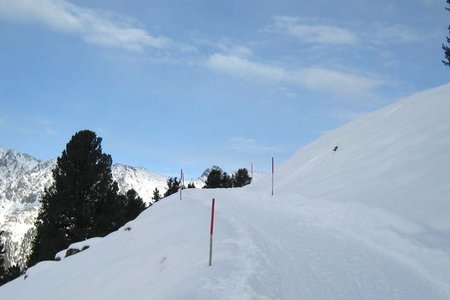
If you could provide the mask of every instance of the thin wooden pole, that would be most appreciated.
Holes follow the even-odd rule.
[[[182,191],[184,187],[184,174],[182,169],[181,168],[180,177],[180,184],[179,182],[180,186],[179,188],[180,190],[180,200],[182,200]]]
[[[274,194],[274,157],[272,157],[272,197]]]
[[[210,233],[210,244],[209,261],[209,266],[213,265],[212,264],[212,255],[213,241],[213,237],[214,219],[214,214],[215,204],[215,200],[213,197],[212,202],[211,220]]]

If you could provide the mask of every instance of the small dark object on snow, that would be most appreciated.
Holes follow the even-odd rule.
[[[127,227],[123,230],[126,231],[131,231],[131,227]]]
[[[69,248],[66,252],[65,257],[67,257],[71,256],[88,249],[89,247],[89,245],[84,245],[86,246],[83,246],[81,250],[76,248]]]
[[[66,252],[65,257],[68,257],[76,254],[82,251],[78,250],[80,249],[73,248],[69,248]]]
[[[338,148],[338,146],[336,146],[333,148],[334,149],[332,150],[336,152]]]

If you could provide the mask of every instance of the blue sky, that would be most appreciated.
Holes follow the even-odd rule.
[[[421,90],[448,83],[450,70],[441,63],[443,56],[441,45],[445,40],[450,19],[443,0],[426,0],[370,1],[366,0],[316,1],[206,1],[40,0],[0,0],[0,146],[27,153],[43,160],[59,156],[72,135],[80,129],[91,129],[103,138],[103,151],[111,154],[114,162],[144,167],[168,175],[176,175],[182,167],[188,177],[198,177],[205,168],[216,164],[229,171],[254,164],[256,170],[269,170],[272,155],[280,164],[298,149],[330,130],[358,116]]]

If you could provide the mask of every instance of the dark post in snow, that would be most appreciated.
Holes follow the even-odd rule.
[[[210,233],[210,244],[209,261],[209,266],[213,265],[212,264],[212,255],[213,237],[214,219],[215,200],[213,197],[212,202],[211,220]]]
[[[274,159],[272,156],[272,197],[274,194]]]
[[[180,184],[179,182],[180,186],[179,188],[180,190],[180,200],[182,200],[182,191],[184,187],[184,174],[182,169],[181,168],[180,177]]]

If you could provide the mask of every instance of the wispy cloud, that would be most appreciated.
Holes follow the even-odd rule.
[[[247,57],[253,55],[253,51],[249,48],[245,46],[241,45],[239,45],[227,39],[224,39],[217,44],[217,48],[222,52],[231,55],[242,57]]]
[[[350,73],[318,67],[313,67],[296,70],[292,70],[279,66],[256,62],[252,61],[248,59],[234,56],[219,54],[212,54],[207,61],[207,66],[213,70],[227,74],[236,77],[246,79],[261,80],[273,83],[285,83],[294,85],[313,90],[323,90],[342,95],[363,95],[371,93],[374,89],[384,84],[381,80],[362,75]]]
[[[405,26],[396,24],[394,25],[384,26],[380,26],[374,33],[371,37],[372,42],[380,45],[391,44],[406,44],[419,42],[423,40],[423,37],[417,32]]]
[[[229,74],[236,77],[247,78],[254,78],[278,82],[281,81],[289,81],[289,76],[285,69],[275,66],[254,62],[245,58],[229,55],[219,54],[217,53],[210,56],[207,62],[207,66],[213,70]]]
[[[308,88],[315,90],[327,90],[335,94],[342,95],[351,95],[358,96],[370,94],[378,87],[379,87],[385,84],[382,80],[362,75],[350,73],[317,67],[311,67],[313,68],[308,68],[301,71],[295,76],[295,82]]]
[[[293,37],[305,43],[318,44],[332,44],[336,45],[341,44],[348,44],[352,45],[357,43],[359,39],[356,34],[349,29],[337,26],[333,26],[318,24],[307,24],[306,22],[302,22],[299,18],[286,16],[277,16],[273,18],[274,22],[267,30],[267,31],[279,33]]]
[[[309,20],[288,16],[275,16],[271,25],[267,27],[264,31],[288,36],[307,44],[320,45],[337,45],[360,46],[365,44],[378,45],[415,43],[423,40],[421,33],[409,27],[399,24],[376,24],[370,30],[370,34],[366,34],[362,31],[335,25],[324,24],[319,20]]]
[[[4,118],[0,117],[0,125],[2,125],[6,123],[6,120]]]
[[[270,146],[259,143],[254,139],[243,137],[233,137],[229,139],[229,141],[228,148],[232,149],[232,150],[240,152],[252,153],[259,152],[257,153],[266,152],[277,152],[281,150],[278,147]]]
[[[53,136],[57,134],[57,132],[54,128],[53,123],[51,120],[44,118],[38,118],[36,121],[39,126],[39,127],[43,128],[43,130],[46,135]]]
[[[116,14],[105,12],[100,12],[90,9],[81,7],[63,0],[0,0],[0,18],[11,21],[42,24],[55,31],[67,34],[78,34],[84,41],[94,44],[106,47],[115,48],[119,48],[131,51],[142,51],[148,47],[155,48],[162,48],[167,46],[171,43],[170,39],[163,37],[157,37],[150,35],[146,30],[136,26],[136,22],[125,18]]]

